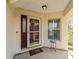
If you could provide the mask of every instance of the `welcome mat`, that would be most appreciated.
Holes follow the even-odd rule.
[[[36,48],[38,49],[34,49],[29,51],[30,55],[31,56],[41,52],[42,52],[44,51],[40,48]]]

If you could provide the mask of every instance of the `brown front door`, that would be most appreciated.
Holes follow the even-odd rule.
[[[21,15],[21,50],[23,48],[27,48],[27,16],[23,15]]]

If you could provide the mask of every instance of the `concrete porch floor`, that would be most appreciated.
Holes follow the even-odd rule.
[[[43,50],[43,52],[36,54],[32,56],[29,55],[29,52],[24,53],[16,56],[15,59],[72,59],[72,57],[67,51],[63,51],[57,50],[56,51],[52,49],[46,48],[42,48]]]

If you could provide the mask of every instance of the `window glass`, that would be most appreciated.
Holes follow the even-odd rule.
[[[56,20],[48,20],[48,39],[54,39],[59,40],[60,38],[60,20],[58,19],[54,19]]]

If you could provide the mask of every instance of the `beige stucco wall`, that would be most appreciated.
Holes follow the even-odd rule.
[[[20,39],[20,26],[21,24],[20,23],[21,14],[28,15],[28,16],[34,16],[34,17],[37,17],[40,18],[41,21],[43,19],[43,15],[39,13],[28,10],[20,9],[19,7],[18,9],[14,9],[14,8],[7,4],[7,6],[6,7],[7,9],[6,11],[7,13],[6,14],[7,16],[6,17],[7,17],[7,20],[6,20],[7,22],[6,22],[6,32],[8,33],[6,34],[7,36],[6,36],[7,38],[6,39],[7,40],[7,44],[6,45],[8,47],[6,48],[7,50],[6,50],[7,51],[7,59],[13,59],[13,57],[17,53],[23,52],[23,50],[21,50],[21,41],[20,41],[21,39]],[[18,33],[16,34],[16,31],[18,31]],[[41,24],[42,25],[42,24]],[[42,26],[41,27],[42,27]],[[26,50],[25,50],[26,51]]]
[[[42,28],[40,29],[42,29],[41,33],[42,37],[42,46],[50,47],[48,46],[50,46],[48,38],[48,21],[47,23],[48,19],[59,18],[61,18],[61,37],[60,41],[57,41],[57,46],[55,47],[62,49],[66,49],[67,51],[67,24],[68,20],[67,20],[70,15],[72,12],[69,12],[67,15],[63,16],[63,12],[48,13],[48,14],[43,15],[43,14],[32,11],[19,8],[17,8],[15,9],[10,7],[10,5],[8,6],[7,4],[7,27],[6,25],[7,31],[6,30],[7,34],[7,59],[12,59],[13,55],[17,53],[22,52],[22,50],[20,48],[21,43],[20,39],[21,41],[20,36],[20,18],[21,14],[27,15],[28,16],[32,16],[40,18],[40,19],[42,23],[41,24]],[[16,32],[16,31],[18,31],[17,35]]]
[[[61,18],[63,17],[63,13],[61,12],[57,12],[53,13],[47,13],[44,18],[44,29],[41,30],[45,30],[43,32],[43,36],[41,37],[44,37],[43,42],[44,46],[46,47],[50,47],[50,43],[48,39],[48,21],[49,19],[58,18],[56,19]],[[61,44],[62,41],[63,43],[62,39],[61,41],[57,41],[57,44],[56,44],[56,48],[58,48],[64,49],[66,48],[62,48],[60,47],[62,46],[63,47],[63,45],[61,45],[60,44]],[[60,46],[58,46],[57,45],[59,44]]]
[[[6,47],[7,45],[6,50],[7,54],[6,55],[7,59],[12,59],[13,55],[15,52],[15,43],[16,39],[14,37],[14,19],[15,21],[14,13],[14,9],[8,6],[8,3],[6,6],[6,13],[7,11],[6,16],[6,20],[7,18],[6,23]]]
[[[42,40],[42,46],[49,47],[50,47],[50,44],[48,38],[48,19],[59,18],[61,18],[61,31],[62,33],[61,33],[61,37],[60,41],[57,41],[57,46],[56,47],[60,49],[66,49],[67,51],[67,46],[66,41],[67,43],[66,39],[65,35],[66,36],[65,32],[66,33],[66,29],[65,30],[66,26],[67,24],[66,23],[66,19],[64,23],[63,18],[63,12],[47,13],[49,14],[42,15],[41,13],[37,13],[32,11],[19,8],[17,8],[16,11],[16,17],[17,15],[15,23],[16,24],[15,29],[17,30],[14,30],[19,32],[18,34],[18,38],[17,39],[19,39],[19,43],[18,40],[17,41],[19,44],[18,43],[19,50],[20,52],[20,45],[21,45],[20,40],[20,18],[21,14],[23,14],[29,16],[39,17],[41,22],[43,23],[41,23],[42,27],[41,30],[42,28],[41,36],[42,34],[42,39],[39,40]],[[63,29],[65,29],[64,32]],[[65,33],[63,34],[62,35],[63,32]],[[63,36],[64,35],[64,38]]]
[[[21,23],[21,15],[25,15],[35,17],[40,18],[41,23],[42,22],[43,16],[42,14],[28,10],[23,9],[19,8],[17,8],[15,12],[16,12],[15,19],[16,17],[14,26],[15,30],[15,34],[17,30],[18,32],[19,33],[15,35],[15,39],[17,39],[16,42],[16,50],[17,48],[16,52],[18,52],[16,53],[23,52],[23,50],[21,50],[21,36],[20,38],[21,34],[20,36],[21,31],[21,27],[20,29]],[[26,51],[25,49],[24,51]],[[42,24],[41,25],[42,27]],[[41,27],[41,29],[42,29],[42,28]],[[42,33],[41,32],[41,34],[42,34]]]
[[[60,18],[60,24],[61,22],[60,29],[60,33],[61,31],[60,36],[60,41],[59,39],[56,43],[56,48],[60,49],[64,49],[67,50],[68,48],[67,49],[68,45],[68,39],[67,41],[68,37],[67,35],[68,29],[68,20],[70,19],[67,19],[71,16],[69,15],[72,15],[72,10],[70,10],[64,17],[63,12],[61,12],[49,13],[45,15],[44,20],[47,20],[45,21],[44,22],[44,29],[41,30],[44,30],[43,36],[44,34],[43,38],[44,36],[43,42],[44,46],[49,47],[50,47],[50,43],[48,39],[48,19],[59,18]]]

